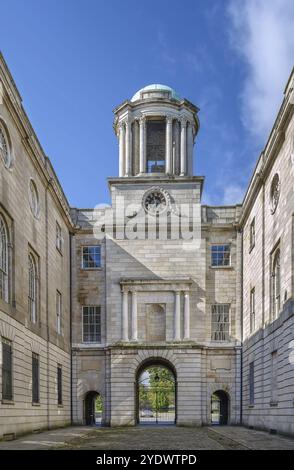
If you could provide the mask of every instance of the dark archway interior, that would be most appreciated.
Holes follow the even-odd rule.
[[[147,363],[138,371],[137,378],[137,420],[139,424],[176,424],[176,380],[174,371],[165,364],[157,362],[152,363]]]
[[[101,425],[102,419],[102,400],[100,394],[95,391],[91,391],[86,394],[84,404],[85,402],[85,419],[86,425],[90,425],[93,426],[97,425]]]
[[[212,394],[211,399],[211,424],[220,425],[227,425],[229,417],[229,397],[226,392],[222,390],[218,390]]]

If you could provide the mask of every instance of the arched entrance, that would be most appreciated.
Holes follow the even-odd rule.
[[[229,397],[227,393],[222,390],[217,390],[212,394],[211,399],[211,424],[218,425],[227,425],[229,418]]]
[[[137,406],[137,420],[138,424],[147,424],[172,425],[176,423],[176,377],[174,369],[166,362],[157,361],[153,362],[147,361],[139,370],[137,374],[136,388]]]
[[[97,425],[101,425],[102,419],[102,400],[100,394],[95,391],[91,391],[86,394],[84,403],[85,405],[85,419],[86,425],[91,425],[93,426]]]

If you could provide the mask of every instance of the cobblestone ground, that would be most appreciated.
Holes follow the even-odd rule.
[[[229,449],[234,450],[265,449],[287,449],[294,450],[294,439],[288,438],[281,436],[274,436],[264,432],[254,431],[239,427],[206,428],[162,427],[142,427],[132,428],[117,428],[99,429],[92,434],[84,438],[75,440],[64,447],[71,449],[124,450],[138,449],[139,450],[179,450],[183,449],[190,450],[216,450]]]
[[[127,428],[105,428],[73,427],[56,430],[46,431],[39,434],[29,435],[10,442],[0,442],[0,450],[33,449],[76,449],[119,450],[207,450],[219,450],[226,449],[237,450],[241,449],[286,450],[294,450],[294,439],[239,427],[232,427],[228,426],[220,427],[187,428],[183,427],[142,427]]]

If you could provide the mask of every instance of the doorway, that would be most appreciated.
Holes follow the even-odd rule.
[[[85,419],[86,425],[94,426],[97,425],[97,426],[101,425],[102,421],[102,401],[101,396],[98,392],[94,391],[91,391],[86,394],[85,399]]]
[[[150,365],[150,364],[139,371],[137,378],[137,420],[139,424],[168,425],[172,425],[176,423],[176,384],[175,375],[172,369],[164,365],[158,364]]]
[[[216,425],[227,425],[229,417],[229,397],[226,392],[222,390],[218,390],[212,394],[211,399],[211,424]]]

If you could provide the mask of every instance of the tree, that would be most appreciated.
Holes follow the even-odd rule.
[[[157,409],[157,411],[167,411],[174,400],[174,376],[168,369],[161,366],[157,366],[155,367],[150,367],[148,370],[149,378],[150,394],[150,398],[152,405],[153,409]]]

